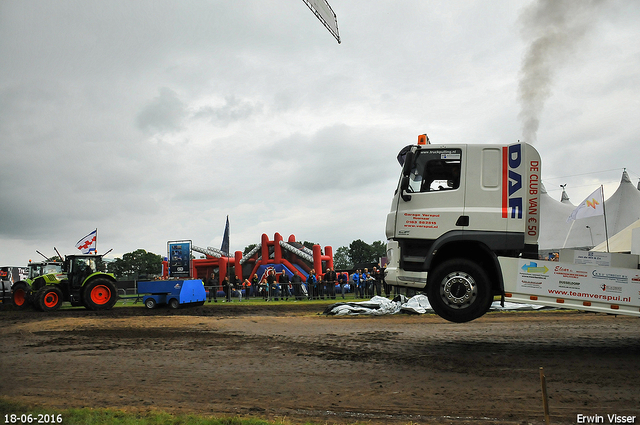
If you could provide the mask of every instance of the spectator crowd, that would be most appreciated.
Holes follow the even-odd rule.
[[[209,293],[208,298],[209,302],[218,302],[219,291],[222,291],[223,302],[230,302],[232,298],[244,299],[262,298],[266,301],[272,301],[335,299],[340,296],[343,300],[347,294],[353,293],[355,298],[370,298],[377,295],[387,297],[391,296],[391,287],[385,283],[383,268],[373,267],[371,271],[366,268],[356,270],[352,273],[338,272],[328,267],[323,275],[311,269],[305,283],[299,274],[295,273],[290,276],[284,268],[280,273],[271,268],[261,280],[256,273],[249,279],[239,282],[235,275],[224,277],[221,283],[214,273],[206,280],[205,285]]]

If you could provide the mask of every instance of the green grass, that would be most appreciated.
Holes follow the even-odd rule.
[[[50,420],[44,423],[54,424],[59,423],[70,425],[94,425],[105,424],[128,425],[293,425],[291,421],[286,418],[282,421],[270,421],[253,418],[225,417],[202,416],[190,414],[176,415],[160,411],[152,411],[140,413],[129,412],[115,409],[93,409],[89,408],[75,409],[48,409],[41,407],[32,407],[25,404],[16,402],[0,397],[0,423],[12,423],[11,415],[15,415],[16,423],[20,423],[20,415],[31,415],[32,423],[38,423],[38,420]],[[314,425],[310,422],[305,422],[305,425]]]

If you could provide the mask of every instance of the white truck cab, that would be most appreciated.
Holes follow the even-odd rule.
[[[418,144],[405,147],[398,156],[402,172],[386,222],[387,254],[386,282],[392,285],[425,290],[435,312],[445,319],[456,322],[466,322],[481,316],[488,310],[495,296],[510,297],[513,302],[538,302],[539,295],[531,295],[520,283],[526,270],[536,269],[538,262],[538,240],[540,221],[540,181],[541,165],[540,156],[533,146],[525,143],[506,145],[483,144],[437,145],[428,144],[427,136],[419,136]],[[636,296],[636,302],[640,303],[640,297]]]

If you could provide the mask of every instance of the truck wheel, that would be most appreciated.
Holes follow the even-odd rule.
[[[103,277],[98,277],[86,284],[83,290],[83,301],[86,308],[92,310],[104,310],[111,309],[115,304],[118,298],[115,285],[112,281]]]
[[[488,277],[482,268],[474,262],[463,259],[456,259],[447,261],[436,267],[431,276],[427,288],[427,293],[430,304],[436,313],[441,317],[450,321],[459,323],[471,321],[481,316],[489,310],[493,298]]]
[[[172,309],[176,309],[179,308],[180,305],[178,300],[174,298],[169,301],[169,305]]]
[[[30,299],[29,292],[29,287],[25,282],[20,282],[15,284],[12,290],[12,302],[14,306],[18,309],[23,309],[27,307],[31,304]]]
[[[155,308],[157,303],[156,302],[154,298],[149,298],[145,301],[145,305],[148,309],[152,309]]]
[[[63,300],[63,293],[58,287],[54,286],[45,286],[39,290],[36,294],[35,301],[39,309],[46,312],[58,310],[62,304]]]

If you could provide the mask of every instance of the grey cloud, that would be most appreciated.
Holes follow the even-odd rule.
[[[213,107],[209,106],[200,108],[193,114],[193,119],[209,119],[213,124],[225,126],[235,122],[248,119],[263,112],[263,105],[260,103],[256,103],[245,100],[241,100],[233,96],[226,96],[224,105],[219,107]]]
[[[136,123],[139,128],[145,131],[160,132],[175,132],[183,129],[183,121],[187,114],[185,103],[178,98],[177,92],[165,87],[159,88],[159,95],[142,108],[136,117]]]
[[[312,135],[295,134],[259,149],[258,154],[263,168],[267,169],[288,187],[298,192],[353,191],[363,191],[384,181],[395,178],[396,169],[393,162],[389,161],[396,154],[373,147],[383,142],[384,135],[372,129],[353,128],[342,124],[324,128]]]

